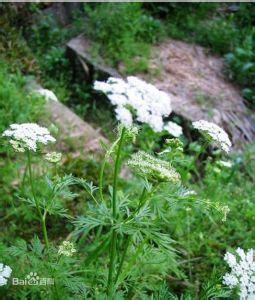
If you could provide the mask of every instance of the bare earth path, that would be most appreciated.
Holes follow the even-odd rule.
[[[148,74],[137,74],[137,76],[155,84],[158,88],[171,94],[173,108],[174,112],[188,119],[194,121],[200,119],[212,121],[225,128],[231,136],[233,142],[236,146],[240,146],[244,141],[250,141],[254,140],[255,131],[254,122],[254,116],[246,107],[240,94],[240,90],[224,78],[224,62],[222,58],[208,54],[204,48],[196,45],[188,44],[184,42],[169,39],[153,49],[153,54],[150,63],[151,72]],[[158,72],[159,76],[152,76],[149,74]]]

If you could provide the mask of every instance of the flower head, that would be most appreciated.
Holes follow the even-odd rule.
[[[223,277],[223,283],[231,288],[239,287],[239,294],[241,300],[251,299],[255,299],[255,269],[254,252],[251,248],[246,254],[242,248],[238,248],[235,255],[229,252],[225,253],[224,259],[227,263],[231,269],[231,273],[226,273]]]
[[[102,92],[106,94],[112,105],[116,106],[115,112],[116,114],[116,118],[125,125],[130,126],[133,121],[133,115],[140,123],[146,123],[156,132],[163,131],[164,127],[163,117],[169,116],[172,111],[171,101],[168,95],[164,92],[159,90],[154,86],[143,81],[135,77],[131,76],[127,77],[127,81],[122,80],[124,79],[110,77],[106,82],[102,82],[96,81],[94,84],[94,89]]]
[[[41,95],[47,100],[45,101],[58,101],[58,99],[54,93],[50,90],[41,88],[38,89],[34,91]]]
[[[55,152],[50,152],[52,153],[48,153],[45,155],[45,159],[50,162],[52,163],[56,163],[55,164],[61,161],[62,155],[61,153]]]
[[[0,286],[6,285],[7,284],[7,280],[11,275],[12,269],[8,266],[6,265],[5,267],[1,262],[0,265]]]
[[[227,153],[228,153],[232,145],[228,135],[222,128],[215,124],[204,120],[200,120],[192,123],[194,128],[197,129],[202,132],[203,135],[211,141],[215,142],[221,149]]]
[[[177,172],[171,165],[169,162],[156,158],[142,151],[140,151],[132,155],[131,159],[128,161],[128,165],[134,169],[138,174],[147,178],[150,180],[162,182],[166,182],[179,183],[180,181],[180,176]]]
[[[68,241],[63,241],[61,245],[59,247],[58,254],[61,255],[67,256],[69,257],[73,255],[73,254],[77,252],[77,250],[75,248],[73,243]]]
[[[126,108],[122,106],[118,106],[115,110],[117,120],[119,120],[121,124],[122,124],[126,127],[128,127],[132,125],[133,121],[132,115],[130,111]]]
[[[38,144],[42,144],[46,145],[51,142],[55,142],[56,140],[50,134],[50,133],[47,128],[39,126],[38,124],[32,123],[25,123],[21,124],[14,124],[10,125],[10,128],[4,131],[3,136],[11,138],[10,139],[10,143],[14,149],[16,151],[20,152],[24,152],[26,149],[35,152],[37,149]]]
[[[226,161],[220,160],[216,162],[218,163],[217,164],[222,167],[227,168],[232,168],[233,165],[231,161]]]
[[[181,136],[183,132],[182,129],[182,127],[173,122],[169,121],[164,127],[164,129],[168,131],[172,136],[177,137]]]

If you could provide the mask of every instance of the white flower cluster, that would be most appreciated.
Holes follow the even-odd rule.
[[[1,262],[0,265],[0,286],[6,285],[7,283],[8,278],[11,276],[12,270],[9,266],[5,265],[5,267]]]
[[[224,259],[228,264],[231,269],[231,273],[226,273],[223,278],[223,283],[227,285],[231,288],[239,287],[240,291],[239,294],[241,300],[255,300],[255,269],[254,252],[251,248],[246,254],[243,249],[239,248],[236,251],[237,255],[236,256],[229,252],[225,253]]]
[[[39,94],[45,98],[47,102],[48,101],[58,101],[58,99],[54,93],[50,90],[42,88],[40,88],[34,91]]]
[[[171,101],[168,95],[164,92],[159,90],[154,86],[143,81],[135,77],[131,76],[127,77],[127,81],[122,80],[124,79],[110,77],[106,82],[95,81],[94,85],[94,89],[105,93],[113,105],[116,106],[115,111],[117,119],[127,127],[133,123],[133,114],[138,122],[139,122],[148,124],[156,133],[166,129],[171,135],[178,137],[182,132],[182,128],[174,123],[171,122],[164,124],[163,118],[168,116],[172,113]]]
[[[46,145],[50,142],[55,142],[56,140],[50,134],[50,133],[47,128],[42,127],[34,123],[24,123],[22,124],[14,124],[10,125],[10,128],[4,131],[3,136],[11,138],[10,139],[10,143],[14,149],[18,152],[25,152],[26,149],[31,150],[35,152],[37,149],[38,143],[40,143]]]
[[[171,135],[177,138],[177,137],[181,136],[183,132],[182,127],[173,122],[169,121],[164,127],[164,129],[168,131]]]
[[[75,252],[76,254],[77,250],[75,248],[73,243],[68,241],[63,241],[63,242],[59,247],[58,253],[59,255],[63,255],[69,257],[71,257]]]
[[[214,123],[203,120],[198,120],[200,121],[193,122],[193,127],[199,130],[210,140],[214,141],[221,149],[227,153],[228,153],[232,145],[227,133],[220,127]]]
[[[50,152],[52,153],[48,153],[45,155],[45,159],[51,163],[55,163],[55,164],[61,161],[62,157],[62,153],[54,152]]]
[[[156,158],[149,154],[142,151],[139,151],[131,156],[131,158],[128,162],[128,165],[136,171],[140,176],[145,177],[149,180],[163,182],[171,182],[175,184],[179,183],[180,181],[180,176],[178,172],[173,168],[169,162]]]
[[[216,162],[218,163],[217,164],[222,167],[227,168],[232,168],[233,164],[231,161],[226,161],[220,160]]]

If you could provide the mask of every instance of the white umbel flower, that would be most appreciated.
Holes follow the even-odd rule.
[[[0,286],[6,285],[9,277],[11,276],[12,270],[9,266],[5,265],[5,267],[1,262],[0,264]]]
[[[226,161],[220,160],[216,162],[218,163],[217,164],[222,167],[227,168],[232,168],[233,165],[231,161]]]
[[[63,241],[61,245],[59,247],[58,253],[59,255],[63,255],[69,257],[71,257],[75,252],[76,254],[77,250],[75,248],[73,243],[68,241]]]
[[[10,138],[10,143],[13,147],[15,151],[22,152],[26,151],[25,150],[25,149],[36,152],[38,144],[42,144],[46,145],[51,142],[55,142],[56,141],[54,137],[53,138],[47,128],[39,126],[38,124],[32,123],[24,123],[22,124],[14,124],[10,125],[9,129],[5,130],[3,134],[4,137],[6,137]]]
[[[118,120],[126,127],[130,127],[132,125],[133,121],[132,115],[129,110],[124,107],[120,106],[118,106],[115,110],[117,120]]]
[[[228,286],[232,289],[238,287],[239,289],[240,300],[250,300],[255,299],[255,268],[254,253],[253,249],[248,250],[247,254],[243,249],[239,248],[236,251],[236,255],[231,254],[233,253],[228,252],[225,254],[224,259],[228,264],[231,269],[231,273],[226,273],[223,277],[223,283]]]
[[[177,137],[181,136],[183,132],[182,127],[173,122],[169,121],[164,127],[164,129],[168,131],[171,135],[177,138]]]
[[[173,168],[169,162],[156,158],[146,152],[140,151],[131,156],[131,158],[128,162],[128,165],[133,169],[134,169],[137,174],[143,177],[145,177],[149,180],[161,182],[171,182],[175,184],[176,184],[180,183],[180,176],[178,172]]]
[[[42,95],[47,101],[58,101],[58,99],[56,95],[50,90],[42,88],[38,88],[40,89],[35,90],[38,94]]]
[[[164,92],[159,90],[154,86],[143,81],[135,77],[131,76],[127,77],[127,81],[122,80],[124,79],[110,77],[106,82],[102,82],[96,81],[94,84],[94,89],[105,93],[112,104],[117,107],[115,110],[117,119],[125,125],[123,126],[130,126],[133,121],[132,114],[133,114],[137,121],[148,124],[155,132],[161,132],[164,128],[163,117],[169,116],[172,111],[171,101],[168,95]]]
[[[228,135],[222,128],[215,124],[214,123],[203,120],[198,120],[200,121],[193,122],[192,124],[195,129],[197,129],[203,133],[210,140],[216,143],[221,149],[227,153],[228,153],[232,145]]]
[[[54,163],[55,164],[61,161],[62,157],[62,153],[54,152],[50,152],[52,153],[48,153],[45,155],[45,159],[51,163]]]

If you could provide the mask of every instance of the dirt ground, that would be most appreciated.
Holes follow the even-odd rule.
[[[153,54],[150,63],[150,70],[148,74],[137,74],[137,76],[155,84],[160,89],[167,92],[171,95],[173,110],[178,114],[193,121],[203,119],[214,122],[224,127],[230,135],[234,144],[238,147],[245,141],[253,141],[255,135],[254,116],[246,107],[241,96],[240,90],[227,80],[224,74],[224,59],[208,54],[205,48],[196,45],[169,39],[153,49]]]

